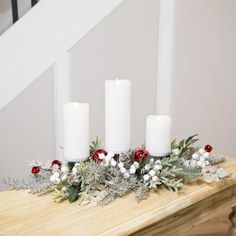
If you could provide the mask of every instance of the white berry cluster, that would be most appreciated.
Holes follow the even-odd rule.
[[[154,161],[153,157],[152,159],[150,159],[149,163],[145,165],[144,169],[146,173],[143,177],[143,178],[145,182],[149,181],[156,182],[158,181],[158,176],[156,175],[160,173],[158,172],[162,169],[162,165],[160,160],[158,160]]]
[[[121,173],[124,175],[124,178],[129,178],[130,176],[130,174],[135,174],[137,169],[139,168],[139,163],[135,161],[130,167],[128,170],[124,167],[124,163],[123,162],[119,162],[118,165],[119,168]]]
[[[180,151],[179,148],[174,148],[173,150],[172,148],[172,152],[175,156],[179,155]]]
[[[54,184],[59,184],[62,179],[62,181],[66,179],[67,179],[67,175],[69,171],[69,168],[66,166],[62,166],[60,170],[60,167],[57,165],[53,165],[52,170],[52,176],[50,177],[50,181]]]
[[[79,163],[75,163],[74,167],[72,169],[72,173],[71,171],[72,175],[77,175],[79,171],[78,168],[80,164]]]
[[[117,163],[114,159],[113,157],[116,155],[112,152],[108,152],[107,155],[106,155],[102,153],[101,152],[98,156],[101,161],[102,159],[101,164],[101,165],[108,166],[116,166],[117,164]]]
[[[184,166],[188,168],[195,168],[197,167],[203,169],[210,164],[208,160],[209,156],[209,153],[204,150],[205,149],[200,148],[198,151],[193,154],[191,160],[185,160],[184,162]]]

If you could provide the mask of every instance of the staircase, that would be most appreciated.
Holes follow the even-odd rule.
[[[13,24],[14,23],[17,21],[18,21],[19,17],[18,8],[18,0],[11,0],[12,17]],[[38,0],[31,0],[31,7],[32,7],[38,3]]]
[[[18,95],[31,83],[52,65],[73,46],[114,9],[120,4],[123,0],[60,0],[40,0],[30,11],[17,21],[17,15],[13,16],[16,23],[0,36],[0,63],[1,67],[0,82],[0,110],[5,107],[8,103]]]

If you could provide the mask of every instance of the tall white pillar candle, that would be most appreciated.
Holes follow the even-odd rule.
[[[131,130],[131,82],[128,80],[120,80],[106,80],[105,83],[105,145],[107,150],[118,154],[119,153],[125,152],[129,150],[131,146],[130,136]]]
[[[156,156],[165,156],[169,154],[170,154],[171,150],[171,118],[168,116],[162,116],[150,115],[147,117],[146,124],[146,149],[149,151],[151,155]]]
[[[75,162],[85,160],[89,157],[89,104],[81,103],[71,102],[64,105],[64,159],[68,161]]]

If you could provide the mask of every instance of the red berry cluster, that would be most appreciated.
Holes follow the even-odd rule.
[[[147,150],[143,149],[142,149],[135,151],[134,156],[135,161],[140,162],[141,162],[146,158],[149,156],[150,156],[150,154]]]
[[[39,166],[33,166],[31,170],[31,173],[36,175],[37,174],[41,171],[41,167]],[[63,164],[58,160],[54,160],[54,162],[53,160],[51,166],[58,165],[59,167]]]
[[[106,157],[107,153],[104,149],[99,149],[95,151],[92,155],[92,159],[96,162],[101,162],[102,161],[99,157],[100,154],[104,154]]]
[[[205,147],[205,151],[209,153],[213,150],[213,147],[211,145],[207,144]]]
[[[41,170],[39,166],[36,166],[32,167],[32,171],[31,169],[32,174],[38,174],[40,171]]]
[[[63,164],[58,160],[54,160],[51,165],[54,166],[54,165],[58,165],[59,167]]]

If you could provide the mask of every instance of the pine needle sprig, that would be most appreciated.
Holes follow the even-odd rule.
[[[97,138],[93,141],[92,142],[90,146],[90,155],[91,155],[97,150],[101,148],[101,139],[100,141],[98,137],[95,137]]]
[[[150,190],[148,184],[142,184],[136,189],[135,194],[135,198],[138,203],[145,199],[147,199],[150,193]]]
[[[49,178],[49,177],[42,176],[38,175],[40,176],[31,176],[27,179],[17,179],[12,177],[2,178],[1,179],[3,183],[7,185],[10,189],[23,190],[29,190],[31,193],[36,194],[43,192],[45,192],[52,187],[52,184]]]

